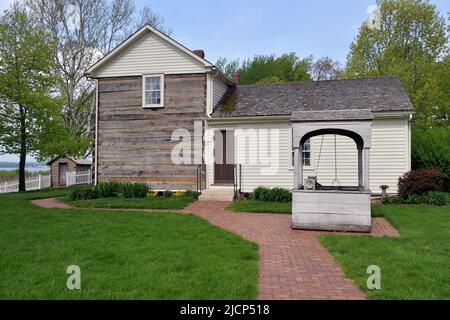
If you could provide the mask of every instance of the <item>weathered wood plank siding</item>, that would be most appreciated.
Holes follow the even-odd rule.
[[[126,181],[147,182],[153,190],[183,190],[196,188],[196,164],[175,165],[171,159],[172,148],[180,142],[171,141],[171,135],[175,129],[187,129],[191,135],[193,146],[194,130],[194,122],[205,116],[206,108],[206,74],[164,75],[164,108],[152,109],[143,109],[142,104],[142,76],[132,77],[106,78],[99,79],[98,160],[98,181]],[[192,156],[194,151],[192,146]]]

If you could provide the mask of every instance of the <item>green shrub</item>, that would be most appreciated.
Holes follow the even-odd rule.
[[[198,199],[198,198],[200,194],[199,192],[191,190],[186,190],[185,195],[189,197],[192,197],[192,199]]]
[[[256,187],[254,190],[251,194],[251,199],[255,200],[268,201],[270,190],[270,188],[261,186]]]
[[[85,186],[81,188],[73,190],[68,196],[68,200],[94,199],[95,198],[110,198],[114,197],[133,198],[142,198],[146,197],[149,190],[148,184],[142,183],[129,183],[107,182],[103,182],[95,186]]]
[[[421,195],[414,194],[408,196],[404,198],[395,196],[386,196],[381,198],[381,202],[384,204],[425,204],[443,206],[441,205],[446,205],[447,201],[447,194],[442,192],[433,191],[429,191],[428,193]]]
[[[90,186],[84,186],[73,190],[67,195],[67,199],[72,201],[76,200],[95,199],[98,197],[98,192],[96,186],[92,186],[88,185]]]
[[[281,202],[288,202],[292,200],[292,194],[290,190],[288,189],[279,187],[271,188],[260,186],[256,188],[255,188],[252,194],[251,195],[251,199],[256,200],[264,201]]]
[[[450,127],[437,128],[432,128],[424,130],[415,129],[412,133],[412,147],[411,160],[413,169],[426,168],[432,168],[441,171],[444,179],[444,190],[450,191]]]
[[[164,198],[168,198],[172,196],[173,192],[170,190],[165,190],[162,194],[162,195]]]
[[[430,191],[443,191],[443,178],[441,172],[435,169],[418,169],[407,172],[399,178],[398,187],[399,195],[405,198],[412,194],[419,195],[425,194]]]
[[[425,195],[422,196],[422,203],[433,205],[441,206],[446,205],[447,201],[447,196],[445,193],[441,192],[434,191],[430,191]]]
[[[423,197],[420,195],[413,194],[411,195],[410,195],[405,199],[401,202],[408,204],[419,204],[423,202]]]
[[[381,200],[382,204],[387,204],[385,205],[392,204],[398,204],[402,203],[402,199],[400,197],[394,196],[384,196],[380,198],[382,199]]]
[[[119,192],[121,197],[126,198],[142,198],[146,197],[149,191],[149,186],[145,183],[122,183],[119,188]]]
[[[287,202],[292,201],[292,192],[286,188],[276,187],[275,188],[271,189],[270,196],[271,196],[271,200],[269,201],[280,202]]]
[[[117,182],[102,182],[97,185],[98,195],[99,198],[103,198],[116,197],[121,193],[121,184]]]

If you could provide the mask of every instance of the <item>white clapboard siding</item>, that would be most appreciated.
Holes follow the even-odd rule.
[[[293,176],[291,140],[291,126],[289,122],[276,124],[238,124],[231,126],[210,126],[206,134],[207,154],[207,159],[212,160],[208,155],[213,149],[212,133],[215,128],[228,129],[235,129],[235,145],[236,163],[242,163],[242,192],[250,192],[258,186],[279,186],[289,188],[293,188]],[[410,156],[408,119],[375,119],[372,128],[372,138],[370,180],[371,193],[381,193],[379,185],[386,184],[390,186],[388,192],[397,193],[397,184],[399,176],[410,169]],[[320,147],[322,136],[312,138],[312,166],[304,168],[304,176],[317,175],[319,183],[326,185],[331,185],[335,177],[334,135],[324,135],[321,158],[318,166]],[[350,138],[336,135],[338,180],[340,185],[351,186],[357,186],[358,181],[357,168],[357,151],[355,142]],[[269,130],[266,141],[277,135],[279,139],[279,149],[278,156],[272,162],[272,166],[279,165],[278,170],[272,171],[268,170],[268,165],[262,165],[260,160],[261,138],[260,134],[256,140],[248,138],[248,129],[259,130]],[[208,183],[213,183],[212,166],[208,166]],[[243,136],[247,137],[247,143],[242,142]],[[248,163],[251,158],[258,163]]]
[[[293,169],[291,163],[291,128],[290,124],[283,124],[276,127],[270,127],[263,125],[255,125],[254,128],[258,130],[258,139],[245,138],[248,134],[248,128],[238,129],[235,131],[236,143],[236,163],[242,163],[241,171],[242,179],[241,187],[243,192],[248,192],[259,186],[276,186],[289,188],[293,188]],[[271,154],[274,149],[271,143],[272,139],[279,142],[278,153]],[[261,150],[267,150],[271,162],[269,166],[265,160],[265,153],[261,153]],[[264,137],[268,142],[268,147],[264,147],[263,141]],[[261,130],[268,130],[261,137]],[[258,162],[254,165],[251,161]]]
[[[162,73],[198,73],[205,72],[204,66],[198,61],[184,52],[154,34],[150,31],[146,31],[134,41],[130,45],[113,57],[96,71],[96,76],[101,77],[110,77],[147,74]]]
[[[404,173],[410,170],[410,147],[408,119],[387,119],[385,120],[375,120],[372,129],[372,145],[370,161],[371,168],[370,173],[371,191],[374,193],[381,193],[379,186],[383,184],[389,185],[388,193],[397,193],[397,188],[398,178]]]
[[[220,78],[216,77],[214,77],[213,86],[213,108],[215,107],[227,90],[228,89],[228,85]]]

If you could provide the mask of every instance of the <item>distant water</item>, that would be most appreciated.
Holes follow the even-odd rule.
[[[49,171],[49,166],[47,166],[43,163],[29,163],[31,164],[26,164],[26,171],[34,172],[39,171]],[[0,171],[3,171],[8,170],[6,171],[15,170],[19,168],[19,167],[18,163],[4,163],[0,162]]]

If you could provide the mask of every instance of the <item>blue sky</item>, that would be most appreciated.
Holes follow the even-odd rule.
[[[138,7],[149,4],[155,12],[164,17],[166,26],[173,30],[172,37],[191,49],[203,49],[208,60],[214,63],[219,57],[236,58],[244,59],[259,54],[279,54],[291,52],[296,52],[298,56],[305,57],[311,54],[316,58],[325,56],[329,56],[344,64],[350,44],[356,35],[359,27],[369,16],[368,8],[376,4],[376,0],[276,0],[235,0],[219,1],[193,0],[189,1],[173,0],[135,0]],[[450,11],[450,0],[433,0],[432,3],[436,4],[442,15]],[[0,155],[0,161],[17,161],[17,157],[9,155]],[[0,0],[0,9],[6,9],[12,0]]]
[[[217,1],[195,0],[187,1],[149,0],[136,0],[139,7],[147,3],[164,18],[167,26],[173,30],[172,37],[191,49],[204,49],[208,60],[215,62],[217,58],[223,56],[229,58],[244,58],[251,57],[256,54],[262,54],[296,52],[300,58],[311,54],[315,57],[330,56],[344,64],[349,46],[356,35],[359,27],[369,16],[367,12],[367,7],[377,4],[375,0],[270,0],[240,0]],[[443,14],[450,11],[450,0],[435,0],[431,2],[437,5],[439,10]]]

